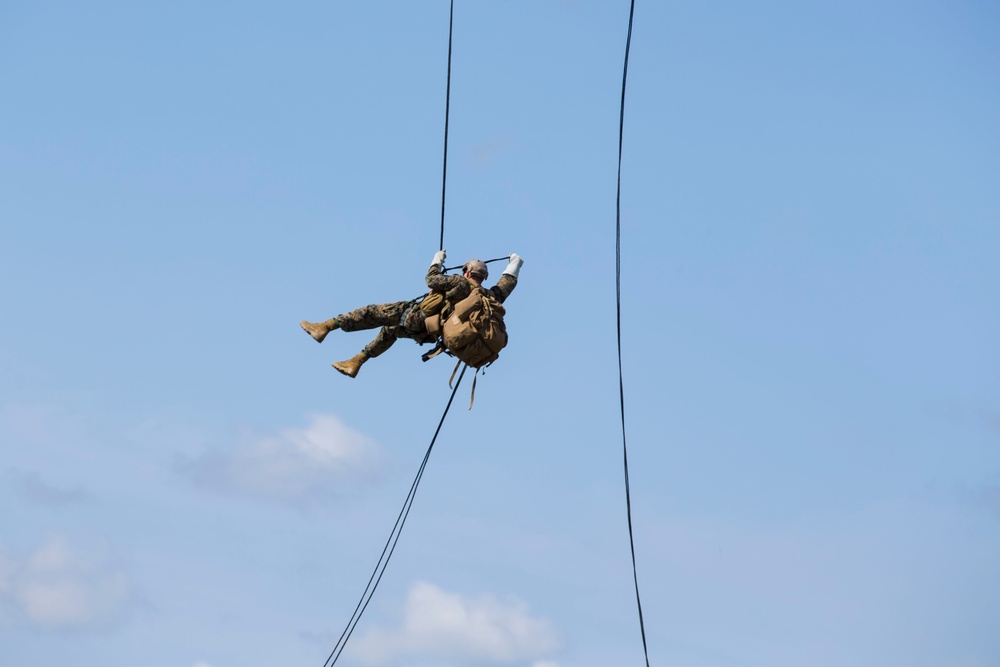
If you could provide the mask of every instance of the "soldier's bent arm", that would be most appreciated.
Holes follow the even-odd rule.
[[[456,285],[466,280],[462,275],[449,276],[441,274],[441,267],[436,264],[430,267],[426,275],[425,281],[428,287],[436,292],[446,293]]]
[[[511,293],[517,285],[517,277],[506,273],[501,276],[501,277],[497,284],[490,289],[490,291],[502,304]]]

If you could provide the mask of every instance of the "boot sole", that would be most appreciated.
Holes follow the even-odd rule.
[[[322,343],[326,336],[328,332],[322,333],[318,335],[312,332],[307,326],[308,322],[303,320],[300,324],[301,328],[315,340],[319,343]]]
[[[336,362],[330,365],[336,370],[347,377],[354,378],[357,376],[358,372],[356,369],[353,375],[350,371],[342,369],[336,365]]]

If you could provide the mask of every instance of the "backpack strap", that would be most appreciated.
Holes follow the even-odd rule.
[[[442,353],[447,351],[443,341],[439,339],[435,347],[421,356],[422,361],[426,362]]]
[[[478,374],[481,369],[477,368],[475,373],[472,387],[470,397],[470,402],[468,410],[472,409],[474,402],[476,385],[478,376]]]
[[[463,362],[459,360],[456,365],[450,378],[449,379],[448,383],[450,388],[452,387],[452,383],[457,372],[459,368]]]
[[[473,383],[470,395],[470,399],[469,410],[471,410],[474,404],[475,392],[478,376],[481,369],[477,368],[474,376]],[[449,380],[449,387],[451,387],[455,376],[464,361],[460,360],[457,363]]]

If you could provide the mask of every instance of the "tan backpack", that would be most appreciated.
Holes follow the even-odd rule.
[[[441,331],[445,347],[456,357],[470,366],[477,369],[496,360],[508,341],[504,320],[505,309],[492,293],[481,287],[473,290],[470,295],[455,305],[451,313],[441,324]]]

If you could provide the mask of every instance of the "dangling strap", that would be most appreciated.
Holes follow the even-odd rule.
[[[435,347],[429,351],[421,355],[421,360],[425,362],[435,357],[446,350],[443,340],[439,340]]]
[[[478,375],[480,369],[477,368],[474,377],[473,383],[471,391],[469,408],[470,412],[474,403],[476,384],[477,379]]]
[[[405,325],[404,324],[408,315],[414,307],[419,307],[416,301],[411,301],[403,310],[401,314],[397,325],[405,329]]]
[[[455,367],[451,376],[449,380],[449,388],[453,387],[452,386],[452,382],[459,368],[463,362],[459,360]]]

